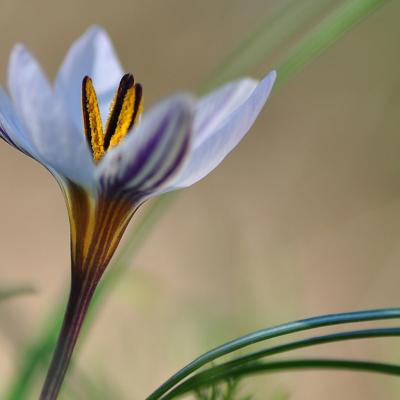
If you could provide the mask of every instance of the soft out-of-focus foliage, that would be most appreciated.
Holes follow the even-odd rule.
[[[106,374],[96,371],[89,374],[76,368],[73,374],[69,378],[64,393],[65,397],[76,400],[84,400],[88,399],[105,400],[111,399],[120,400],[124,400],[130,398],[125,396]]]
[[[222,384],[218,385],[211,385],[211,387],[205,389],[201,388],[195,391],[196,399],[201,400],[231,400],[235,399],[246,400],[250,400],[252,396],[239,396],[238,390],[240,381],[236,379],[231,379],[233,380],[228,380]]]
[[[20,285],[20,286],[0,288],[0,302],[12,299],[19,296],[28,295],[34,294],[36,291],[34,287],[30,285]]]

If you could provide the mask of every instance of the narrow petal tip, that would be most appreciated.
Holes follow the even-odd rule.
[[[104,28],[99,25],[94,24],[94,25],[89,26],[85,32],[83,33],[82,37],[94,37],[98,35],[103,35],[107,37],[108,38],[109,37],[107,32]]]
[[[275,81],[277,77],[277,71],[275,70],[270,71],[267,75],[267,78],[268,76],[271,80]]]
[[[15,43],[11,50],[11,56],[19,52],[24,51],[26,50],[25,45],[21,42]]]
[[[8,67],[8,73],[9,77],[15,67],[16,63],[27,62],[32,58],[32,57],[29,51],[23,43],[16,43],[12,48],[10,52]]]
[[[268,93],[268,95],[271,90],[277,78],[277,74],[276,70],[272,70],[261,80],[260,85],[263,85],[266,89]]]

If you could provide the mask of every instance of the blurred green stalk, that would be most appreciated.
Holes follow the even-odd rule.
[[[29,285],[21,285],[16,287],[0,288],[0,302],[2,302],[8,300],[24,295],[28,295],[35,294],[36,290],[33,286]]]
[[[284,61],[278,66],[278,84],[281,83],[301,70],[310,60],[315,58],[323,51],[330,46],[339,38],[352,29],[353,26],[360,21],[367,15],[390,0],[354,0],[346,2],[340,6],[331,14],[321,21],[303,40],[301,45],[292,48]]]
[[[278,47],[290,39],[304,28],[305,24],[316,18],[319,13],[332,2],[326,1],[311,2],[315,7],[301,8],[309,2],[296,0],[290,2],[290,6],[283,9],[281,13],[269,20],[239,46],[237,50],[228,57],[199,91],[201,93],[217,84],[242,74],[256,65]],[[335,10],[322,19],[302,40],[291,48],[289,55],[280,65],[278,69],[278,86],[285,82],[332,44],[370,13],[390,0],[350,0],[341,3]],[[22,351],[16,373],[8,391],[4,398],[10,400],[20,400],[25,399],[41,366],[46,365],[53,349],[59,330],[64,302],[53,309],[41,333],[34,342]],[[119,255],[110,266],[97,290],[88,313],[88,319],[92,319],[100,304],[105,299],[107,294],[128,268],[141,245],[155,224],[177,194],[173,193],[162,197],[154,201],[147,209],[144,215],[128,238]],[[91,321],[87,321],[85,325],[87,330]]]
[[[205,93],[212,89],[245,73],[255,66],[260,64],[274,53],[278,49],[294,38],[300,37],[307,26],[311,24],[323,15],[329,11],[333,3],[337,6],[339,2],[336,0],[321,0],[317,1],[311,0],[290,0],[277,12],[269,18],[257,29],[253,32],[230,54],[219,65],[205,81],[201,88],[201,93]]]

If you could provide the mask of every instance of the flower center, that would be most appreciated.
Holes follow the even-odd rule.
[[[97,97],[91,78],[87,76],[83,79],[82,86],[82,103],[83,125],[86,138],[92,153],[93,158],[95,162],[99,161],[108,149],[115,146],[126,136],[129,131],[138,121],[143,109],[143,93],[141,84],[135,84],[134,79],[132,74],[128,73],[122,77],[117,91],[111,104],[108,118],[105,130],[103,133],[102,122]]]

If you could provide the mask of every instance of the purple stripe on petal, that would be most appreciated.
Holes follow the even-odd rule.
[[[168,156],[170,153],[172,149],[171,148],[172,146],[167,145],[163,152],[160,156],[158,161],[157,162],[149,172],[138,182],[132,187],[128,188],[135,190],[140,191],[141,187],[144,185],[158,173],[162,167],[165,162],[165,160]],[[181,127],[184,117],[183,115],[180,115],[178,120],[176,121],[175,126],[180,127]],[[174,144],[173,142],[172,145]]]
[[[187,153],[187,152],[189,145],[190,137],[186,137],[184,142],[181,148],[170,167],[167,170],[163,176],[153,184],[150,188],[146,188],[146,192],[150,192],[156,190],[165,183],[178,168],[183,161]]]
[[[170,115],[167,115],[159,126],[156,132],[140,150],[131,163],[126,166],[122,177],[115,177],[113,181],[102,179],[102,188],[108,190],[114,190],[121,187],[125,185],[144,167],[151,157],[157,146],[162,138],[163,134],[167,128],[170,120]]]
[[[190,141],[190,137],[188,135],[185,139],[181,148],[173,162],[164,175],[150,187],[146,188],[146,190],[141,190],[137,188],[132,188],[125,190],[124,194],[130,197],[131,201],[136,204],[140,204],[147,199],[164,184],[179,167],[185,157],[186,156]]]

